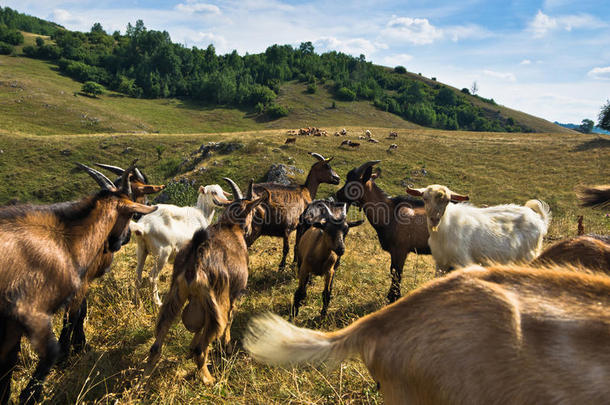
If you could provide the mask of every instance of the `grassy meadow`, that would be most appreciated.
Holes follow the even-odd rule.
[[[74,162],[102,162],[126,166],[135,156],[153,183],[165,183],[174,178],[186,177],[198,184],[223,183],[221,177],[230,176],[243,188],[250,177],[259,181],[272,163],[286,163],[305,170],[296,180],[302,182],[314,160],[307,154],[308,150],[335,157],[331,165],[344,180],[347,172],[367,160],[380,159],[381,176],[376,182],[390,194],[404,194],[404,183],[419,187],[435,183],[445,184],[457,192],[469,194],[474,204],[521,203],[533,197],[549,202],[554,216],[546,243],[576,234],[576,216],[583,215],[586,232],[607,233],[610,221],[602,212],[578,207],[573,188],[580,184],[608,183],[610,142],[607,137],[578,134],[518,134],[439,131],[419,128],[399,129],[398,140],[385,139],[393,126],[347,126],[349,139],[356,140],[368,127],[381,144],[364,143],[359,150],[339,149],[340,137],[298,137],[296,145],[283,146],[287,129],[247,130],[241,132],[178,134],[105,134],[36,136],[4,130],[0,135],[0,179],[0,204],[16,197],[23,201],[46,202],[77,198],[97,189],[85,173],[74,170]],[[90,349],[81,355],[73,356],[65,369],[54,369],[45,385],[45,399],[49,404],[78,403],[199,403],[222,404],[284,403],[303,404],[374,404],[383,402],[361,361],[352,360],[335,369],[304,367],[295,369],[273,368],[257,364],[241,349],[227,357],[215,345],[210,368],[218,384],[207,388],[193,378],[194,362],[185,358],[192,335],[179,323],[169,333],[157,371],[147,380],[141,377],[158,311],[150,299],[150,289],[145,286],[140,303],[134,305],[135,245],[132,241],[116,255],[111,272],[95,283],[89,295],[89,313],[86,328]],[[349,233],[346,252],[337,273],[327,319],[320,320],[322,279],[314,278],[295,324],[323,330],[338,329],[383,306],[389,285],[389,254],[382,251],[373,228],[367,223]],[[287,317],[297,282],[293,268],[277,272],[281,251],[281,240],[262,237],[250,248],[249,293],[240,302],[232,330],[233,338],[239,342],[251,315],[268,311]],[[215,153],[188,172],[169,175],[169,169],[188,158],[201,145],[211,141],[240,142],[244,147],[228,154]],[[410,254],[403,271],[402,295],[433,278],[434,263],[430,256]],[[25,342],[13,385],[14,399],[27,382],[38,359]],[[171,269],[169,264],[161,275],[160,291],[168,291]],[[325,197],[337,190],[336,186],[322,185],[318,197]],[[309,120],[332,133],[345,125],[325,126]],[[400,145],[395,153],[386,153],[389,143]],[[166,146],[159,159],[156,146]],[[353,216],[362,215],[353,207]]]

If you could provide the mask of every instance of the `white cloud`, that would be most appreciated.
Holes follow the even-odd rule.
[[[488,70],[484,70],[483,73],[484,75],[499,79],[506,80],[506,81],[515,82],[516,78],[514,74],[509,72],[499,72]]]
[[[429,44],[442,37],[443,34],[441,30],[432,25],[426,18],[421,18],[399,17],[393,16],[387,24],[382,33],[391,38],[410,42],[417,45]]]
[[[525,59],[521,61],[520,64],[523,65],[530,65],[532,63],[531,60],[527,59]]]
[[[400,65],[407,67],[408,71],[408,63],[413,59],[412,55],[404,53],[399,54],[389,55],[384,57],[380,60],[381,64],[385,66],[394,67]]]
[[[594,79],[609,80],[610,80],[610,66],[606,66],[608,67],[596,67],[590,70],[587,74],[590,77]]]
[[[54,9],[49,18],[49,19],[62,25],[78,25],[80,26],[84,24],[86,20],[80,16],[76,16],[64,9]]]
[[[316,49],[320,48],[325,51],[334,50],[348,54],[357,56],[361,54],[368,56],[374,53],[379,48],[386,49],[387,45],[379,43],[373,43],[366,39],[360,38],[356,38],[344,40],[341,40],[334,37],[321,37],[313,42],[314,46]]]
[[[607,24],[595,17],[588,14],[583,14],[567,15],[554,17],[544,14],[540,9],[528,26],[528,30],[532,32],[535,38],[541,38],[551,31],[558,29],[562,29],[568,32],[579,28],[594,29],[606,27]]]
[[[554,18],[552,18],[538,10],[538,12],[530,24],[529,28],[533,33],[535,38],[539,38],[544,36],[548,31],[557,28],[557,20]]]
[[[492,35],[489,31],[477,25],[471,24],[470,25],[460,26],[453,26],[442,29],[441,31],[444,35],[448,37],[454,42],[458,42],[459,40],[470,39],[480,39],[488,37]]]
[[[215,5],[205,3],[201,3],[195,0],[187,0],[186,3],[180,3],[175,6],[175,10],[183,12],[190,14],[197,13],[212,14],[216,15],[220,14],[220,9]]]

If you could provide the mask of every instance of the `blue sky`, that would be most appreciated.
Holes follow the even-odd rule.
[[[62,24],[69,29],[87,31],[97,21],[108,31],[124,31],[127,24],[141,18],[149,29],[167,30],[174,41],[190,46],[205,47],[212,42],[220,54],[236,49],[240,54],[261,52],[274,43],[298,45],[302,41],[312,41],[317,51],[338,50],[357,56],[364,53],[371,62],[388,66],[403,65],[409,70],[460,88],[469,87],[476,81],[481,96],[494,98],[500,104],[554,121],[579,123],[584,118],[597,119],[600,108],[610,97],[610,5],[607,0],[587,1],[546,0],[542,1],[511,0],[499,1],[464,0],[460,1],[358,1],[234,0],[216,1],[194,0],[165,1],[123,0],[44,0],[1,0],[1,5]]]

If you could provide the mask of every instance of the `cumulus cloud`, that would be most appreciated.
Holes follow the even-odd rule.
[[[470,24],[471,25],[459,26],[453,26],[442,29],[441,31],[443,35],[448,37],[454,42],[458,42],[459,40],[470,39],[479,39],[488,37],[492,35],[489,31],[478,25]]]
[[[606,66],[608,67],[596,67],[590,70],[587,74],[590,77],[594,79],[609,80],[610,80],[610,66]]]
[[[527,59],[525,59],[521,61],[520,64],[523,65],[530,65],[532,63],[531,60]]]
[[[175,10],[183,12],[190,14],[197,13],[208,14],[212,14],[217,15],[221,13],[219,8],[215,5],[204,3],[199,2],[195,0],[187,0],[186,3],[180,3],[175,6]]]
[[[85,19],[79,16],[74,15],[68,11],[64,9],[54,9],[52,13],[50,14],[49,18],[50,20],[63,25],[81,26],[85,23]]]
[[[484,75],[503,80],[512,82],[516,82],[516,78],[514,74],[509,72],[499,72],[488,70],[484,70],[483,73]]]
[[[368,55],[373,54],[378,49],[386,49],[388,45],[381,43],[374,43],[366,39],[360,38],[356,38],[343,40],[332,37],[322,37],[314,41],[314,48],[320,48],[325,51],[334,50],[348,54],[357,56],[361,54]]]
[[[562,29],[566,31],[570,31],[581,28],[592,29],[602,28],[607,26],[607,24],[595,17],[588,14],[567,15],[554,17],[545,14],[540,9],[529,25],[528,30],[533,33],[534,38],[540,38],[545,36],[551,31],[558,29]]]
[[[390,38],[402,40],[418,45],[430,44],[436,40],[441,38],[443,34],[441,30],[432,25],[426,18],[419,18],[401,17],[393,16],[387,24],[382,33]]]

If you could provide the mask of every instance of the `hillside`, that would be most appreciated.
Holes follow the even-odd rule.
[[[287,163],[306,171],[295,179],[302,182],[313,161],[307,150],[335,157],[331,164],[344,181],[347,171],[369,159],[381,159],[379,185],[392,194],[404,194],[404,183],[419,186],[435,183],[447,184],[457,192],[469,194],[474,204],[521,203],[530,198],[540,198],[549,203],[554,214],[547,242],[576,233],[576,217],[583,214],[586,232],[607,233],[610,221],[601,211],[579,208],[573,192],[575,185],[607,182],[610,143],[594,136],[579,134],[525,134],[481,133],[419,129],[401,129],[397,140],[384,139],[391,128],[370,128],[382,143],[362,145],[360,151],[337,148],[341,138],[299,137],[296,145],[284,147],[285,129],[205,134],[111,134],[34,136],[3,133],[0,137],[0,179],[0,204],[16,196],[24,201],[56,201],[84,196],[97,188],[87,175],[75,169],[75,162],[103,162],[125,166],[135,157],[154,183],[164,183],[183,175],[198,184],[223,183],[220,177],[229,176],[243,187],[249,178],[260,179],[272,163]],[[213,387],[205,387],[193,378],[193,362],[185,358],[192,335],[179,324],[171,328],[157,372],[148,380],[141,379],[141,372],[152,338],[157,311],[150,299],[150,288],[143,288],[141,304],[134,304],[135,245],[133,240],[116,255],[111,272],[95,283],[90,295],[87,329],[90,350],[73,358],[65,369],[54,369],[44,389],[48,403],[169,403],[242,404],[263,403],[378,404],[382,402],[374,382],[360,361],[349,361],[334,369],[306,367],[297,369],[272,368],[255,363],[241,350],[228,357],[213,346],[211,371],[219,382]],[[315,277],[295,324],[330,331],[384,306],[389,282],[389,255],[382,251],[373,229],[368,223],[351,231],[346,242],[346,253],[339,267],[327,320],[318,319],[323,281]],[[269,310],[286,317],[297,284],[293,269],[279,274],[276,269],[282,249],[279,239],[262,238],[250,248],[248,294],[241,300],[231,334],[239,342],[251,315]],[[402,286],[403,294],[433,278],[434,265],[430,256],[411,254],[405,266]],[[174,170],[207,142],[232,142],[244,145],[229,153],[214,152],[186,173]],[[35,368],[36,358],[28,344],[24,345],[14,378],[14,398]],[[168,291],[170,265],[162,272],[160,292]],[[365,127],[347,126],[350,139],[357,139]],[[332,194],[337,188],[326,184],[318,191],[321,197]],[[384,152],[390,142],[400,145],[395,153]],[[159,160],[156,146],[166,146]],[[362,215],[352,207],[351,216]],[[327,127],[332,132],[340,127]]]
[[[0,56],[0,114],[3,118],[0,122],[0,129],[13,133],[24,133],[41,135],[58,134],[75,134],[109,132],[147,132],[180,133],[225,132],[301,126],[331,126],[357,125],[384,126],[402,128],[415,128],[420,127],[392,114],[378,110],[367,101],[344,102],[336,100],[336,109],[330,109],[332,101],[327,90],[321,89],[315,94],[306,94],[304,84],[292,81],[283,86],[278,97],[280,101],[291,108],[291,115],[274,121],[262,121],[250,112],[234,108],[223,108],[180,99],[136,99],[111,91],[98,98],[91,98],[80,94],[81,83],[63,75],[50,62],[22,57]]]

